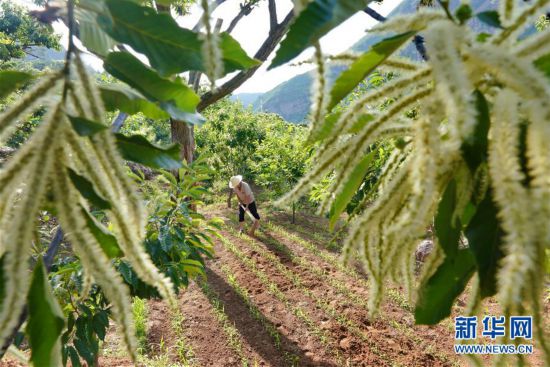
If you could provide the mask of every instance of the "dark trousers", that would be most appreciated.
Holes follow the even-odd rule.
[[[255,218],[259,221],[260,217],[257,211],[257,209],[255,201],[247,205],[241,204],[239,204],[239,222],[244,222],[245,218],[245,211],[243,208],[243,206],[248,209],[253,216]]]

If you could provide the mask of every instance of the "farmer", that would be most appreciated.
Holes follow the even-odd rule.
[[[259,223],[260,217],[257,211],[254,195],[250,187],[246,182],[242,181],[242,175],[232,176],[229,182],[229,188],[232,189],[229,194],[228,203],[228,207],[231,207],[231,198],[234,192],[239,200],[239,230],[241,234],[243,232],[243,228],[245,216],[245,212],[247,209],[254,219],[254,222],[249,232],[250,235],[254,235],[255,230],[259,227]]]

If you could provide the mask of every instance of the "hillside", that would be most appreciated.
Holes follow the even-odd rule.
[[[311,73],[307,72],[299,75],[285,82],[268,92],[260,96],[254,101],[253,106],[256,111],[273,112],[278,114],[286,120],[290,122],[299,123],[303,121],[309,111],[310,101],[310,90],[313,79]],[[332,83],[345,68],[343,65],[332,65],[329,69],[329,73],[328,77],[329,83]]]
[[[29,52],[23,61],[23,63],[27,63],[33,68],[38,70],[42,70],[46,68],[57,69],[63,67],[63,62],[65,58],[65,50],[57,50],[39,46],[40,47],[31,47]]]
[[[310,105],[310,92],[312,80],[312,73],[308,72],[296,76],[258,97],[253,104],[255,110],[276,113],[288,121],[298,123],[303,121],[306,117],[308,113]],[[371,34],[367,34],[350,49],[355,52],[364,52],[371,46],[382,39],[384,36]],[[418,1],[414,0],[404,0],[397,8],[392,11],[388,17],[415,12]],[[484,11],[495,8],[496,4],[492,1],[480,0],[473,0],[471,3],[476,12]],[[345,68],[343,65],[332,65],[329,69],[329,83],[332,83],[336,78]],[[403,49],[401,55],[418,60],[419,56],[412,43]],[[477,32],[491,32],[490,28],[474,18],[469,24]],[[459,0],[454,0],[450,2],[452,9],[456,8],[460,2]]]
[[[232,95],[231,94],[230,99],[234,101],[239,101],[246,107],[253,104],[263,93],[240,93],[238,94]]]

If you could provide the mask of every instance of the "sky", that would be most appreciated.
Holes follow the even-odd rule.
[[[367,15],[361,12],[352,17],[321,39],[321,45],[323,52],[332,55],[348,50],[352,45],[365,35],[365,30],[378,23]],[[253,10],[251,14],[243,19],[232,32],[232,36],[239,41],[247,53],[252,56],[256,52],[267,36],[269,29],[269,17],[267,1],[261,1],[259,7]],[[296,75],[310,70],[314,67],[310,65],[293,66],[287,65],[268,71],[266,70],[269,65],[270,58],[255,74],[234,93],[266,92]],[[229,0],[218,7],[211,15],[215,18],[220,18],[225,21],[221,28],[227,27],[232,18],[239,12],[239,0]],[[401,0],[389,0],[380,5],[373,3],[372,7],[383,15],[387,14],[401,3]],[[277,1],[278,20],[281,21],[292,8],[292,1]],[[191,15],[183,25],[192,28],[201,12],[197,7],[191,10]],[[291,63],[309,59],[313,54],[313,49],[308,49]],[[275,51],[270,57],[275,57]]]
[[[324,53],[332,55],[346,51],[365,34],[366,30],[378,23],[367,15],[360,12],[345,22],[321,39],[321,46]],[[251,14],[242,19],[232,33],[233,37],[238,40],[243,48],[250,56],[254,55],[267,36],[269,29],[269,17],[267,1],[263,0]],[[267,71],[269,59],[254,75],[235,91],[235,93],[258,93],[268,91],[296,75],[311,70],[313,66],[306,64],[298,66],[286,65]],[[239,11],[239,5],[243,0],[229,0],[216,8],[211,17],[223,19],[222,30],[226,28]],[[195,5],[191,10],[191,15],[178,18],[178,22],[182,27],[192,28],[200,17],[201,11],[199,6]],[[385,16],[400,4],[402,0],[387,0],[381,5],[374,3],[370,6]],[[281,21],[292,8],[292,0],[277,0],[277,7],[279,21]],[[54,26],[55,31],[62,34],[62,43],[67,43],[67,28],[58,21]],[[86,60],[90,66],[97,70],[102,70],[101,61],[91,55]],[[313,49],[308,49],[295,59],[292,63],[309,59],[313,54]],[[19,3],[29,5],[30,0],[15,0]],[[219,85],[232,76],[229,76],[217,82]]]

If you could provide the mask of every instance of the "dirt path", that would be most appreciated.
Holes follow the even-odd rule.
[[[305,220],[295,226],[289,226],[280,215],[268,215],[255,239],[239,235],[235,232],[234,214],[220,207],[209,209],[208,215],[222,217],[226,222],[220,238],[215,240],[216,257],[208,262],[207,279],[192,284],[180,298],[181,320],[167,320],[168,310],[161,302],[150,302],[148,346],[151,359],[164,357],[165,363],[148,363],[152,366],[409,366],[464,366],[468,363],[453,353],[453,326],[449,320],[432,327],[414,325],[412,309],[399,288],[386,289],[389,296],[378,318],[370,319],[367,308],[368,294],[366,278],[355,269],[343,267],[338,261],[336,250],[324,247],[331,234],[318,228],[325,228],[323,224]],[[461,299],[455,313],[466,303]]]

